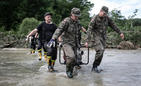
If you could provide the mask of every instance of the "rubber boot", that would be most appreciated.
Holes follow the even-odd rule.
[[[41,61],[42,57],[42,53],[41,52],[37,53],[39,54],[39,61]]]
[[[46,62],[47,60],[47,52],[44,52],[44,58]]]
[[[73,78],[73,67],[70,66],[66,66],[66,73],[68,78]]]
[[[97,73],[99,73],[104,70],[100,69],[98,69],[98,67],[93,65],[92,70],[90,71],[94,72],[93,71]]]
[[[38,51],[39,59],[40,62],[42,58],[42,53],[40,48]]]
[[[35,50],[31,49],[31,53],[30,51],[31,54],[35,53]]]
[[[32,50],[32,54],[35,53],[35,50]]]
[[[81,66],[80,65],[76,65],[75,68],[80,69],[81,69]]]
[[[66,68],[66,73],[68,78],[73,78],[73,65],[71,64],[71,60],[69,59],[67,59]]]
[[[51,67],[50,72],[56,71],[54,70],[55,60],[51,60]]]
[[[47,56],[47,62],[48,66],[48,70],[50,73],[52,69],[51,68],[51,56]]]
[[[66,73],[68,78],[73,78],[73,70],[76,63],[75,64],[75,59],[73,58],[67,58],[66,63]]]

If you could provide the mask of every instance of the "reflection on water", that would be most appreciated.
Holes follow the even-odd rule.
[[[36,52],[34,55],[29,54],[29,50],[27,49],[2,49],[4,50],[0,50],[0,86],[140,86],[141,78],[141,57],[140,59],[141,54],[141,50],[114,50],[115,49],[106,50],[104,56],[101,66],[101,67],[104,71],[99,74],[91,72],[92,63],[93,61],[95,52],[92,49],[90,52],[90,62],[88,65],[84,65],[83,64],[82,69],[78,70],[78,74],[75,75],[73,79],[70,79],[66,77],[65,69],[65,65],[60,65],[57,60],[55,65],[55,69],[59,71],[52,73],[51,73],[47,71],[47,65],[43,58],[43,60],[42,61],[38,61],[38,57]],[[86,55],[84,55],[82,60],[86,60]]]

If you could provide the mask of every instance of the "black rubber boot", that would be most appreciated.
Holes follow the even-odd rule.
[[[67,58],[66,63],[66,73],[68,77],[69,78],[73,78],[73,70],[76,63],[75,64],[75,59],[73,58]]]
[[[52,68],[49,64],[48,69],[49,70],[47,71],[52,72]]]
[[[38,52],[39,56],[39,59],[37,60],[41,61],[42,57],[42,53],[40,52]]]
[[[104,70],[101,69],[97,69],[99,68],[97,66],[93,66],[91,71],[93,72],[94,70],[94,72],[99,73]]]
[[[49,72],[55,72],[54,68],[55,62],[55,60],[51,60],[51,71]]]
[[[47,58],[48,70],[50,72],[52,72],[51,60],[51,56],[47,56]]]
[[[72,72],[68,71],[70,72],[66,72],[68,78],[73,78],[73,76]]]
[[[81,66],[79,65],[74,66],[78,69],[81,69]]]
[[[70,66],[66,66],[66,73],[68,78],[73,78],[73,67]]]
[[[31,54],[35,53],[35,50],[32,49],[31,52]]]

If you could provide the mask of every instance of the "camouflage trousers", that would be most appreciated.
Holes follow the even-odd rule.
[[[99,39],[95,39],[94,43],[93,41],[93,46],[96,52],[95,57],[95,61],[94,59],[93,66],[95,67],[99,66],[102,60],[105,49],[106,45],[106,40],[105,40],[101,38],[97,38]]]
[[[71,71],[72,72],[73,71],[73,67],[74,67],[76,63],[75,54],[75,50],[73,46],[69,44],[64,44],[63,47],[64,52],[66,56],[66,72]]]

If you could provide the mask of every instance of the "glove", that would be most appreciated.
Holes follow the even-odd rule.
[[[49,48],[53,46],[54,48],[55,46],[55,41],[56,40],[52,39],[48,42],[47,47],[49,47]]]
[[[26,41],[30,40],[29,39],[28,35],[25,40]]]

